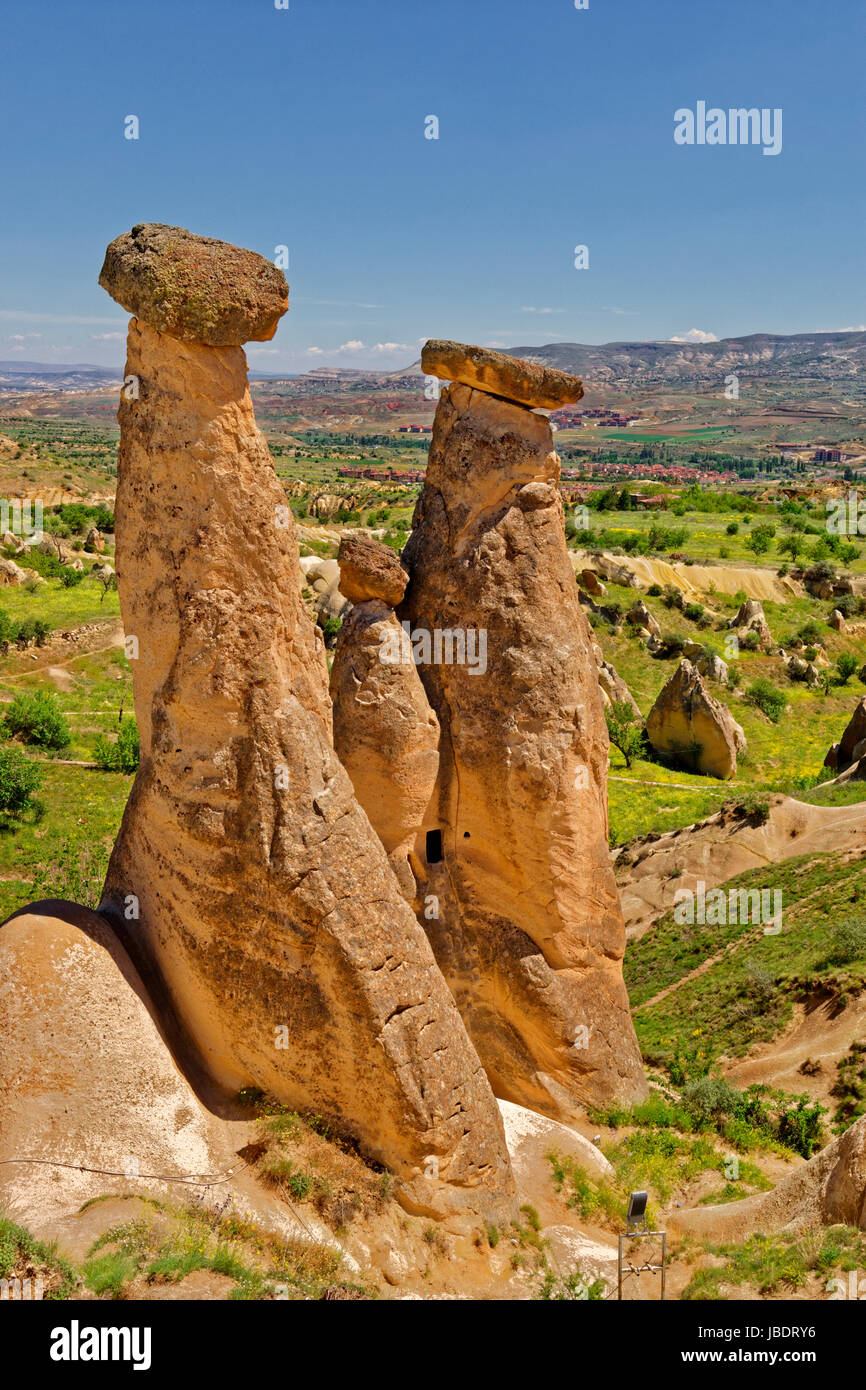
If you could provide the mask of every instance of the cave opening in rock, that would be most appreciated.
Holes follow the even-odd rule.
[[[437,829],[426,832],[426,857],[428,865],[434,864],[442,862],[443,855],[442,850],[442,835],[441,830]]]

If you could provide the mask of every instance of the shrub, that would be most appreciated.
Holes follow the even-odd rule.
[[[71,743],[71,735],[67,723],[53,693],[46,691],[18,692],[3,717],[3,727],[8,736],[20,738],[22,742],[59,752]]]
[[[138,769],[140,758],[140,742],[136,721],[132,718],[123,722],[120,726],[116,740],[112,741],[100,734],[96,740],[94,751],[95,761],[102,770],[130,773]]]
[[[734,536],[738,534],[739,530],[739,522],[733,521],[726,526],[726,534],[730,536]]]
[[[858,959],[866,959],[866,919],[861,917],[847,920],[835,928],[833,936],[832,960],[841,964],[846,964]]]
[[[691,621],[697,622],[704,616],[704,606],[696,602],[692,602],[685,606],[683,611],[685,617]]]
[[[747,688],[747,700],[758,708],[775,724],[779,723],[787,703],[785,694],[764,677],[760,677]]]
[[[839,680],[842,685],[846,684],[858,668],[858,659],[851,653],[846,653],[841,654],[837,659],[836,664],[839,675]]]
[[[40,786],[42,781],[42,772],[38,765],[27,757],[19,748],[0,749],[0,816],[10,819],[18,819],[31,807],[33,794]]]
[[[627,768],[631,767],[633,761],[642,754],[644,742],[643,727],[637,718],[631,705],[624,701],[617,701],[605,712],[610,742],[616,746],[625,758]]]
[[[652,583],[649,587],[647,591],[648,596],[659,597],[662,593],[662,589],[660,585],[656,583]]]
[[[759,635],[754,629],[748,629],[739,640],[740,647],[749,651],[756,651],[759,646]]]

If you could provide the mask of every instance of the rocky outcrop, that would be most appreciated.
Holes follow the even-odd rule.
[[[532,407],[554,409],[579,401],[584,393],[580,379],[540,363],[514,358],[488,348],[440,340],[429,340],[423,348],[421,361],[424,372],[447,381],[458,383]]]
[[[293,1108],[320,1113],[396,1174],[409,1209],[434,1214],[500,1209],[512,1186],[501,1122],[486,1078],[419,924],[406,902],[333,747],[323,643],[301,603],[298,551],[293,520],[253,414],[243,350],[185,341],[135,319],[130,325],[126,374],[140,381],[138,399],[123,399],[116,510],[118,583],[125,630],[139,645],[131,666],[142,759],[111,860],[100,910],[120,931],[148,985],[155,978],[210,1076],[226,1091],[254,1084]],[[246,333],[284,300],[284,290],[261,304],[256,285],[272,285],[271,268],[258,276],[245,254],[223,246],[216,264],[209,249],[201,262],[211,269],[207,323],[235,323],[237,304],[253,296]],[[156,321],[192,331],[183,302]],[[140,294],[122,296],[149,313],[151,270]]]
[[[737,753],[746,749],[745,735],[726,707],[710,695],[698,670],[687,660],[683,660],[659,694],[647,719],[646,730],[649,741],[657,752],[671,759],[683,769],[725,779],[734,777],[737,767]]]
[[[394,551],[372,537],[357,534],[344,537],[341,542],[338,555],[339,581],[340,588],[345,597],[354,604],[369,600],[380,600],[393,609],[404,596],[408,576]]]
[[[699,673],[707,679],[723,684],[727,684],[729,673],[728,665],[717,654],[700,654],[695,664]]]
[[[455,383],[439,399],[426,481],[403,558],[412,578],[398,615],[409,624],[422,682],[442,729],[435,823],[427,834],[423,897],[436,906],[422,920],[498,1096],[566,1121],[589,1102],[636,1099],[646,1091],[621,972],[624,932],[607,853],[606,774],[608,743],[588,627],[580,608],[565,540],[557,458],[548,421],[519,404]],[[504,375],[487,384],[501,393],[508,388]]]
[[[262,341],[273,338],[281,316],[288,310],[288,287],[283,273],[261,255],[213,239],[191,234],[186,229],[162,224],[139,224],[109,244],[99,279],[100,285],[128,311],[159,332],[180,340],[217,347],[239,346],[249,340]]]
[[[626,683],[619,675],[613,666],[604,659],[602,650],[597,643],[592,643],[592,650],[596,665],[597,677],[603,704],[606,710],[616,703],[625,703],[630,707],[638,719],[642,718],[641,712]]]
[[[205,1177],[243,1169],[244,1161],[236,1152],[246,1143],[245,1126],[221,1123],[217,1098],[204,1105],[171,1056],[176,1038],[167,1039],[155,1020],[157,1011],[126,951],[103,918],[76,904],[53,901],[33,904],[0,927],[0,1202],[24,1224],[56,1234],[50,1223],[69,1214],[90,1198],[117,1190],[164,1196],[165,1188],[152,1175]],[[34,1164],[13,1162],[24,1157],[41,1160]]]
[[[866,1230],[866,1119],[864,1115],[805,1164],[770,1191],[719,1207],[696,1209],[679,1212],[669,1220],[678,1230],[733,1241],[743,1240],[753,1233],[777,1232],[784,1229],[799,1230],[821,1225],[843,1225]]]
[[[584,568],[579,573],[578,578],[579,582],[586,592],[595,597],[603,597],[606,593],[606,588],[592,569]]]
[[[767,623],[761,602],[756,599],[749,599],[742,603],[737,613],[727,626],[736,631],[741,638],[748,632],[755,632],[762,647],[768,649],[774,645],[774,639]]]
[[[866,695],[859,701],[839,742],[832,745],[825,758],[824,765],[841,774],[866,755]]]
[[[344,538],[339,553],[342,589],[355,603],[338,636],[329,682],[334,711],[334,746],[352,781],[355,793],[383,844],[405,898],[420,908],[416,883],[423,875],[425,829],[436,824],[432,800],[439,767],[439,725],[414,664],[411,646],[391,607],[403,597],[408,577],[391,549],[370,538]]]
[[[644,630],[650,636],[661,637],[661,628],[658,621],[643,601],[639,599],[625,617],[628,624]]]

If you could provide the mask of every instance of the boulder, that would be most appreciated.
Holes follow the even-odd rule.
[[[618,702],[625,703],[631,707],[637,718],[641,718],[641,712],[626,683],[619,675],[611,664],[603,660],[597,664],[597,673],[598,681],[606,708]]]
[[[754,599],[747,599],[740,607],[737,613],[728,625],[731,629],[735,629],[741,636],[748,631],[753,631],[757,633],[762,646],[769,649],[773,644],[773,637],[766,620],[761,601]]]
[[[422,921],[498,1096],[568,1123],[588,1104],[618,1098],[626,1103],[645,1094],[645,1083],[622,978],[623,929],[608,857],[606,799],[608,741],[590,634],[566,549],[557,457],[548,419],[510,402],[457,383],[440,394],[425,482],[403,558],[411,580],[398,614],[418,636],[419,674],[442,729],[435,821],[427,835],[422,894],[436,906]],[[443,634],[460,634],[464,655],[450,656],[444,651]]]
[[[408,576],[394,551],[372,537],[356,534],[342,537],[340,545],[338,559],[341,592],[354,604],[368,600],[380,600],[393,608],[402,600],[408,580]]]
[[[151,328],[180,340],[217,347],[238,346],[249,340],[270,340],[288,306],[288,288],[283,272],[261,255],[212,238],[195,235],[183,228],[161,224],[139,224],[113,241],[108,247],[98,282],[121,306]]]
[[[85,544],[87,548],[93,551],[100,552],[104,551],[105,547],[105,541],[97,527],[91,527],[87,534]]]
[[[842,772],[861,756],[860,746],[866,738],[866,696],[863,696],[858,702],[840,740],[832,745],[825,758],[824,765]]]
[[[715,654],[711,655],[704,654],[699,656],[696,665],[699,672],[702,676],[721,684],[727,684],[729,675],[729,668],[722,658]]]
[[[117,571],[124,627],[140,644],[131,668],[142,758],[111,859],[100,909],[121,936],[146,981],[158,980],[174,1018],[216,1086],[230,1093],[253,1084],[289,1107],[330,1117],[337,1130],[394,1173],[406,1208],[436,1216],[484,1213],[509,1207],[512,1182],[501,1122],[487,1079],[428,944],[333,748],[323,640],[302,606],[297,534],[264,439],[256,428],[242,349],[183,342],[134,319],[129,328],[127,370],[148,384],[138,399],[122,400],[116,519]]]
[[[425,373],[450,382],[460,383],[530,407],[553,409],[579,401],[584,393],[580,379],[540,363],[515,358],[488,348],[441,340],[429,340],[422,349],[421,364]]]
[[[657,620],[642,600],[638,600],[626,616],[626,621],[630,624],[645,629],[648,635],[661,637],[661,628]]]
[[[27,579],[36,577],[33,570],[26,570],[22,568],[12,559],[1,559],[0,564],[0,585],[13,586],[19,586],[27,581]]]
[[[595,597],[603,597],[606,593],[606,588],[593,570],[585,568],[580,571],[579,577],[579,581],[585,591]]]
[[[847,630],[844,615],[839,609],[834,609],[831,613],[828,619],[828,625],[837,632],[843,633]]]
[[[681,768],[724,779],[734,777],[737,769],[737,753],[746,749],[745,735],[726,707],[709,694],[698,670],[687,660],[683,660],[660,692],[646,721],[647,738],[657,752],[673,759]]]

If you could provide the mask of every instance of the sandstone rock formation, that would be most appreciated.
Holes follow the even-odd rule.
[[[619,675],[613,666],[605,660],[600,646],[593,641],[592,646],[593,657],[596,663],[597,677],[604,708],[607,709],[617,702],[629,705],[637,718],[642,718],[641,712],[626,683]]]
[[[274,284],[273,267],[251,265],[250,255],[208,240],[202,247],[148,236],[145,249],[111,255],[102,281],[145,316],[130,323],[126,373],[141,382],[137,399],[123,399],[116,511],[118,580],[125,631],[139,642],[132,675],[142,758],[112,857],[100,910],[120,932],[147,984],[157,981],[211,1077],[226,1091],[254,1083],[289,1106],[325,1115],[398,1176],[405,1205],[432,1214],[501,1209],[512,1185],[501,1123],[489,1085],[428,945],[332,747],[327,675],[320,637],[302,607],[295,526],[253,414],[243,350],[188,341],[195,332],[213,341],[264,330],[285,304],[285,288]],[[208,271],[208,291],[202,311],[168,291],[177,282],[187,295],[200,266]]]
[[[427,373],[445,380],[466,385],[530,407],[553,409],[579,401],[583,394],[582,383],[578,378],[539,363],[514,358],[487,348],[440,340],[429,340],[422,350],[422,368]]]
[[[646,634],[659,638],[661,634],[661,628],[658,621],[643,601],[639,599],[626,616],[626,621],[631,625],[646,630]]]
[[[785,1229],[799,1230],[819,1225],[847,1225],[866,1230],[866,1119],[864,1115],[805,1164],[770,1191],[719,1207],[696,1209],[679,1212],[670,1222],[680,1230],[723,1240],[740,1241],[755,1232],[775,1232]]]
[[[592,569],[584,568],[579,573],[578,578],[581,585],[586,591],[594,597],[603,597],[606,593],[606,588]]]
[[[660,692],[647,719],[646,730],[648,739],[657,752],[671,758],[684,769],[724,779],[734,777],[737,767],[737,753],[746,749],[745,735],[726,707],[710,695],[698,670],[687,660],[683,660]]]
[[[731,629],[736,630],[741,638],[747,632],[756,632],[760,643],[766,650],[773,645],[773,637],[766,620],[761,601],[754,599],[749,599],[742,603],[736,615],[730,621],[728,625]]]
[[[211,238],[193,235],[185,229],[161,224],[139,224],[109,244],[98,283],[128,311],[159,332],[185,341],[214,346],[239,346],[250,340],[270,340],[288,306],[288,288],[283,273],[262,256]],[[232,273],[224,275],[229,261]]]
[[[866,695],[859,701],[839,741],[830,747],[823,763],[841,774],[866,755]]]
[[[383,843],[405,898],[418,906],[417,879],[423,876],[424,838],[427,826],[437,824],[431,803],[439,769],[439,723],[428,701],[405,634],[392,609],[403,596],[408,577],[393,552],[370,537],[344,538],[339,551],[342,590],[355,603],[338,636],[330,680],[334,714],[334,746],[351,778],[356,795]]]
[[[728,665],[717,655],[701,654],[695,663],[699,673],[707,679],[713,680],[721,684],[727,684],[729,673]]]
[[[562,1120],[571,1118],[588,1102],[638,1099],[646,1090],[621,973],[624,932],[607,853],[606,774],[608,743],[588,626],[581,612],[564,534],[558,467],[549,422],[524,406],[456,383],[440,395],[424,489],[403,558],[412,578],[398,615],[410,624],[421,680],[442,728],[435,823],[427,834],[424,897],[437,906],[422,919],[497,1095]],[[514,371],[531,381],[528,363],[509,365],[484,380],[502,396]],[[421,358],[445,371],[440,353]],[[546,382],[545,400],[556,394],[557,383]],[[447,359],[452,373],[460,352]]]
[[[212,1175],[244,1168],[236,1150],[246,1143],[246,1126],[226,1124],[201,1101],[173,1060],[169,1043],[155,1020],[155,1009],[131,960],[102,916],[74,904],[52,901],[32,904],[0,928],[0,1135],[0,1200],[5,1209],[36,1231],[57,1235],[52,1223],[76,1210],[89,1198],[120,1189],[163,1195],[164,1187],[148,1175]],[[9,1161],[24,1157],[42,1160],[34,1165]]]
[[[393,609],[403,599],[408,577],[394,551],[372,537],[360,534],[343,537],[338,556],[341,591],[350,602],[357,603],[367,600],[381,600]]]

